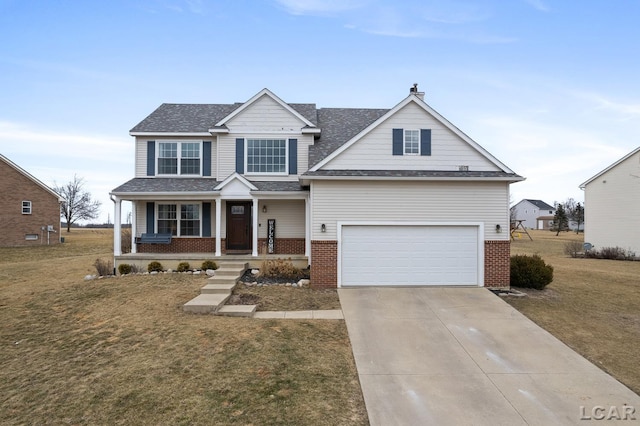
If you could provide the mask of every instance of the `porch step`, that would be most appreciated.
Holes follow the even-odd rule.
[[[183,307],[184,312],[203,314],[210,314],[217,311],[231,295],[230,292],[227,294],[201,294],[186,303]]]
[[[235,286],[238,281],[239,281],[240,275],[236,275],[234,276],[216,276],[212,277],[207,280],[208,284],[212,284],[229,285]]]
[[[213,314],[220,316],[245,317],[252,317],[256,310],[257,305],[224,305],[216,312]]]
[[[227,294],[232,292],[236,285],[236,283],[226,283],[212,282],[207,284],[201,288],[201,294]]]

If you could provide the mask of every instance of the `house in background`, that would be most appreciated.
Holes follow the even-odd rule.
[[[521,221],[523,226],[529,229],[550,229],[553,225],[553,219],[556,212],[556,208],[540,200],[528,199],[524,199],[511,207],[511,219]]]
[[[175,267],[178,261],[242,259],[257,268],[264,257],[283,257],[311,268],[311,286],[320,287],[375,285],[387,286],[460,285],[499,287],[509,286],[510,241],[509,234],[509,185],[524,180],[429,106],[415,85],[407,97],[391,109],[339,108],[317,108],[315,104],[286,103],[266,88],[242,104],[163,104],[130,131],[135,140],[135,177],[110,192],[115,203],[114,264],[126,263],[144,266],[152,260],[161,260],[166,267]],[[121,253],[120,219],[122,201],[132,202],[132,253]]]
[[[0,217],[0,246],[7,247],[58,244],[60,240],[59,236],[60,226],[60,203],[64,200],[50,188],[4,156],[0,154]]]
[[[608,247],[619,247],[640,254],[640,190],[640,149],[639,147],[581,184],[580,188],[584,190],[585,198],[585,219],[584,226],[585,242],[589,242],[597,249]]]

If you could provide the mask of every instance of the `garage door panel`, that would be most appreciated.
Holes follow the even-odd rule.
[[[399,285],[406,286],[417,285],[478,285],[478,226],[438,226],[370,225],[344,225],[342,229],[341,244],[341,285],[346,286],[369,285]]]

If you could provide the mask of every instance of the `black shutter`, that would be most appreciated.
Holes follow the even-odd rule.
[[[431,154],[431,129],[422,129],[421,128],[420,133],[421,155],[424,156],[430,156]]]
[[[153,202],[147,202],[146,222],[147,222],[146,226],[147,230],[146,232],[152,234],[155,232],[155,217],[154,208],[155,206]]]
[[[392,132],[392,137],[393,145],[392,154],[395,155],[403,155],[404,151],[403,140],[403,129],[393,129]]]
[[[211,159],[212,141],[203,141],[203,166],[202,170],[203,176],[211,176]]]
[[[147,141],[147,176],[155,176],[155,141]]]
[[[297,139],[289,139],[289,169],[288,173],[291,175],[296,175],[297,173]]]
[[[242,138],[237,138],[236,141],[236,172],[240,174],[244,174],[244,139]]]
[[[202,216],[203,220],[202,227],[202,237],[211,237],[211,202],[206,202],[202,204]]]

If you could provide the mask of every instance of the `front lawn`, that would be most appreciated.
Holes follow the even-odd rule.
[[[292,424],[364,424],[368,422],[345,324],[341,321],[281,320],[255,320],[184,314],[181,306],[200,292],[207,279],[202,276],[176,274],[130,276],[83,281],[85,275],[95,273],[93,262],[98,258],[111,259],[111,231],[73,229],[61,246],[12,249],[0,248],[0,406],[0,424],[238,424],[249,425]]]

